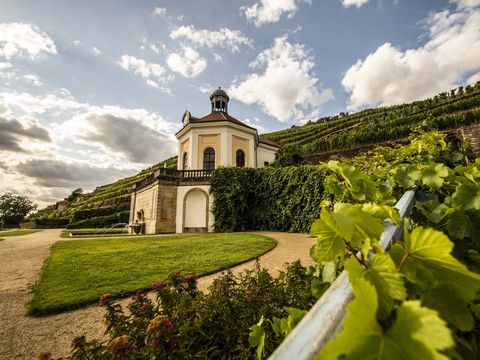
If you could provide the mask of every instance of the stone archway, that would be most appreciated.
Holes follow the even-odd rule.
[[[200,188],[192,188],[186,192],[183,201],[183,211],[182,232],[208,232],[209,210],[209,196],[207,192]]]

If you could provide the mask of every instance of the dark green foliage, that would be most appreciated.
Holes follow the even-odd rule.
[[[83,190],[82,188],[78,188],[74,190],[73,191],[66,199],[65,197],[65,201],[71,202],[78,198],[79,196],[83,194]]]
[[[2,226],[18,226],[29,213],[36,210],[37,206],[27,197],[19,195],[14,195],[11,193],[6,193],[1,195],[0,196],[0,219],[2,222]]]
[[[70,218],[37,218],[31,221],[32,225],[31,227],[36,228],[62,228],[66,226],[70,222]]]
[[[213,174],[211,180],[211,191],[214,196],[213,212],[214,214],[216,231],[270,230],[279,231],[308,232],[314,219],[318,218],[320,211],[319,205],[323,195],[323,181],[328,171],[324,166],[300,166],[283,168],[265,167],[260,169],[242,168],[219,168]]]
[[[129,210],[130,204],[120,204],[119,206],[105,207],[89,209],[84,210],[80,210],[73,212],[72,219],[73,223],[92,218],[111,215],[119,212]]]
[[[270,318],[287,316],[286,307],[310,308],[316,299],[311,293],[311,282],[315,277],[297,262],[290,265],[278,278],[274,278],[264,269],[258,268],[235,276],[230,272],[215,280],[207,294],[198,291],[195,277],[190,275],[184,276],[173,274],[163,281],[151,284],[156,294],[156,301],[149,300],[143,292],[138,292],[128,306],[128,313],[119,305],[112,302],[112,297],[106,294],[99,300],[106,310],[106,320],[109,340],[103,344],[97,341],[88,342],[82,337],[74,340],[72,353],[68,359],[111,359],[115,358],[150,359],[252,359],[256,351],[248,344],[250,328],[264,315]],[[283,340],[275,335],[273,328],[269,326],[265,332],[269,340],[264,351],[268,354]]]
[[[128,223],[129,219],[129,211],[120,211],[122,212],[115,213],[111,215],[103,216],[96,217],[83,220],[76,222],[70,223],[66,226],[67,229],[88,228],[99,228],[113,225],[119,223]]]

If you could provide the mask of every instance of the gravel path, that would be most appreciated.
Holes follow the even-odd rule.
[[[86,335],[87,339],[100,338],[104,335],[103,310],[99,306],[93,305],[77,310],[46,317],[33,317],[25,315],[25,310],[31,296],[30,289],[37,279],[42,265],[49,253],[51,245],[60,240],[70,240],[60,238],[60,230],[44,230],[37,233],[16,237],[8,237],[0,243],[0,359],[32,359],[41,351],[50,351],[56,356],[63,356],[68,354],[73,337],[80,335]],[[304,265],[313,264],[309,256],[309,250],[315,241],[304,234],[298,234],[267,232],[259,232],[259,234],[271,237],[277,240],[278,244],[273,250],[260,257],[260,263],[274,274],[283,269],[285,264],[299,259]],[[199,288],[205,290],[220,273],[216,273],[199,279]],[[256,261],[250,261],[231,269],[234,273],[253,268]]]

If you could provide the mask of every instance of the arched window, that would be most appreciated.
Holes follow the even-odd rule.
[[[244,167],[245,165],[245,154],[243,150],[237,150],[236,153],[236,166],[239,167]]]
[[[215,168],[215,151],[213,148],[209,147],[204,150],[203,165],[203,169],[208,170],[214,170]]]
[[[182,170],[187,170],[188,157],[188,153],[186,151],[183,156],[182,163]]]

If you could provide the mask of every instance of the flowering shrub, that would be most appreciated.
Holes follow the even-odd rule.
[[[266,270],[259,267],[236,276],[229,271],[214,281],[206,294],[198,290],[196,276],[173,274],[166,279],[152,284],[156,300],[151,299],[142,291],[136,292],[126,309],[114,301],[111,295],[106,294],[101,297],[100,303],[106,310],[105,318],[109,340],[102,342],[95,340],[88,343],[83,336],[75,339],[72,344],[72,351],[68,359],[102,359],[225,358],[245,359],[255,357],[255,350],[249,344],[250,328],[263,316],[268,318],[289,316],[287,310],[292,307],[308,309],[315,303],[316,297],[312,295],[311,285],[314,278],[312,269],[307,269],[297,262],[288,266],[277,278],[273,278]],[[271,353],[282,339],[275,337],[272,329],[267,329],[272,340],[266,344],[265,353]]]

